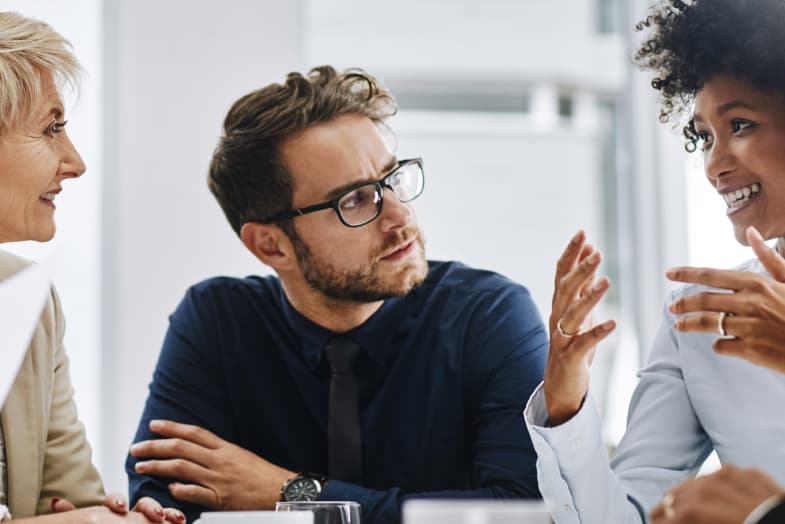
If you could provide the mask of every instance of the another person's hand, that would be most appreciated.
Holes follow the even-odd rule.
[[[662,502],[653,509],[650,515],[652,524],[742,524],[752,511],[765,501],[774,496],[785,494],[785,490],[776,484],[770,477],[756,469],[742,469],[729,465],[712,474],[691,479],[670,490]]]
[[[680,282],[699,284],[731,291],[727,292],[703,292],[683,297],[671,304],[670,311],[675,314],[684,315],[675,322],[675,329],[684,332],[707,332],[728,335],[717,340],[713,347],[717,353],[743,358],[753,363],[785,373],[785,270],[785,259],[766,245],[756,229],[750,226],[747,231],[747,239],[754,252],[771,276],[751,272],[687,267],[675,268],[666,273],[669,279]]]
[[[159,523],[164,521],[177,524],[184,524],[186,520],[184,514],[175,508],[164,508],[156,501],[149,497],[143,497],[137,502],[132,511],[143,514],[149,522],[155,522]],[[126,515],[128,512],[128,505],[127,500],[123,495],[117,494],[109,494],[104,501],[104,507],[109,509],[114,513],[120,515]],[[54,498],[50,501],[53,512],[58,513],[77,510],[76,506],[68,500],[59,498]]]
[[[51,514],[19,519],[12,519],[12,522],[20,524],[138,524],[147,524],[160,521],[148,519],[142,512],[135,511],[123,513],[119,513],[107,506],[95,506],[77,509],[69,502],[63,499],[59,499],[51,506],[57,508],[57,512]],[[185,520],[167,518],[166,522],[170,524],[183,524]]]
[[[152,420],[149,428],[155,433],[168,438],[138,442],[131,447],[131,453],[134,457],[154,460],[140,461],[135,466],[136,473],[175,479],[168,487],[174,499],[190,502],[216,510],[254,510],[273,509],[279,499],[282,485],[297,474],[279,467],[244,449],[226,441],[201,427],[160,420]]]
[[[608,278],[603,278],[595,283],[595,276],[602,258],[601,253],[585,242],[585,234],[581,231],[574,236],[558,261],[555,279],[552,309],[549,321],[550,337],[550,347],[544,377],[544,396],[550,424],[555,426],[569,420],[580,408],[589,386],[589,369],[597,343],[607,337],[615,327],[615,322],[610,320],[583,331],[583,327],[593,309],[609,288]]]

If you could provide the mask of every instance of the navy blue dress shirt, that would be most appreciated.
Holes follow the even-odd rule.
[[[410,498],[537,498],[536,456],[522,418],[524,403],[542,379],[548,344],[544,326],[526,288],[494,273],[471,269],[455,262],[431,262],[426,282],[405,297],[388,299],[368,321],[346,334],[361,346],[358,371],[363,453],[363,486],[329,479],[320,499],[361,502],[363,524],[399,523],[401,503]],[[327,414],[330,373],[324,350],[333,333],[301,316],[288,301],[277,277],[224,278],[219,276],[190,288],[171,319],[134,442],[157,437],[147,428],[150,419],[167,419],[201,426],[275,464],[295,472],[327,473]],[[135,457],[129,456],[126,462],[132,505],[142,496],[151,496],[166,506],[182,508],[190,523],[204,508],[173,500],[166,486],[171,481],[134,473]]]

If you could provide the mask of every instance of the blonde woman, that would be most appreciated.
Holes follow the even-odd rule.
[[[69,374],[68,360],[63,346],[64,318],[54,289],[33,335],[29,351],[0,415],[0,519],[57,523],[134,521],[139,522],[186,522],[183,514],[176,510],[165,509],[152,499],[141,500],[132,513],[128,513],[125,497],[115,495],[105,497],[101,480],[91,461],[91,451],[77,416]],[[86,171],[82,160],[65,132],[65,114],[58,87],[67,84],[75,87],[80,68],[67,41],[47,24],[12,13],[0,13],[0,243],[26,240],[49,241],[55,233],[55,198],[62,190],[64,181],[80,177]],[[0,281],[20,270],[28,263],[0,250]]]

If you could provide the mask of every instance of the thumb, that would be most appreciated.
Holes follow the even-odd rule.
[[[766,245],[762,237],[755,227],[750,226],[746,231],[746,236],[749,244],[753,251],[764,267],[772,276],[776,280],[780,282],[785,282],[785,259],[773,249]]]
[[[55,497],[50,500],[50,507],[54,513],[59,513],[73,510],[77,509],[75,505],[69,501],[65,499]]]

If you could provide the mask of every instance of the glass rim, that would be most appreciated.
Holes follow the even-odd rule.
[[[276,501],[276,507],[280,506],[291,505],[299,505],[316,506],[320,505],[327,506],[360,506],[360,503],[353,501],[325,501],[316,500],[312,501]]]

